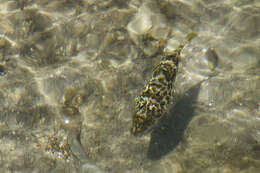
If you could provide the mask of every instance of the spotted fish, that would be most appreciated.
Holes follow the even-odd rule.
[[[152,73],[152,77],[145,86],[140,95],[136,97],[136,102],[135,111],[133,115],[133,120],[132,124],[131,133],[135,136],[140,136],[151,130],[152,128],[164,114],[168,111],[169,105],[173,98],[175,91],[173,86],[176,76],[178,70],[178,66],[181,52],[185,44],[180,44],[178,48],[173,51],[170,55],[164,55],[159,64],[155,68]],[[187,41],[189,41],[196,36],[196,33],[190,33],[187,37]]]

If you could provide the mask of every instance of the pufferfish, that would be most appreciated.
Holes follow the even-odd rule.
[[[131,132],[134,136],[139,136],[143,135],[151,130],[153,126],[157,123],[160,118],[164,116],[167,112],[175,94],[175,90],[173,84],[175,80],[177,74],[181,51],[182,51],[186,43],[183,43],[169,55],[164,55],[159,64],[155,68],[152,73],[152,77],[151,78],[144,87],[140,95],[136,97],[135,101],[136,103],[135,110],[133,116]],[[196,33],[192,32],[187,35],[187,41],[189,41],[197,35]]]

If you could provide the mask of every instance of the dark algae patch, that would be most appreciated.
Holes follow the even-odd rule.
[[[6,74],[7,73],[7,69],[2,65],[0,65],[0,76],[2,76]]]

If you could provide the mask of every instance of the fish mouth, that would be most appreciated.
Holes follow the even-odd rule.
[[[132,129],[131,127],[130,131],[133,136],[140,137],[146,135],[154,130],[154,127],[157,126],[157,125],[159,118],[154,118],[156,117],[149,116],[145,118],[142,118],[142,116],[136,116],[133,120],[132,125]]]
[[[137,126],[133,126],[130,130],[131,134],[136,137],[140,137],[144,136],[153,131],[153,126],[145,127],[141,128],[135,127]]]

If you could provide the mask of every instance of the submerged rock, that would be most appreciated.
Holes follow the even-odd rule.
[[[152,20],[150,15],[143,12],[140,12],[128,25],[128,27],[127,27],[130,34],[135,35],[140,35],[148,33],[148,32],[152,27]],[[134,37],[133,35],[132,37]]]
[[[208,77],[214,75],[216,75],[216,69],[218,65],[219,57],[217,53],[214,48],[202,48],[194,47],[196,48],[192,48],[191,47],[192,51],[188,57],[185,57],[183,61],[183,62],[185,65],[185,70],[186,70],[191,73],[199,75],[203,77]]]
[[[162,47],[165,41],[170,33],[170,29],[166,23],[166,18],[161,14],[159,12],[158,8],[154,2],[146,1],[140,8],[134,18],[127,26],[128,31],[131,39],[135,42],[135,44],[143,50],[146,55],[151,56],[158,52]]]

